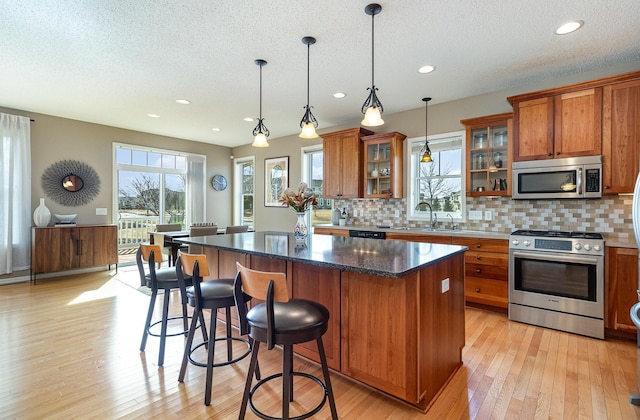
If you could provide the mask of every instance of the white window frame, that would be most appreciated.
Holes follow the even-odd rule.
[[[323,151],[323,144],[318,144],[309,146],[301,147],[301,180],[311,186],[311,181],[309,177],[310,170],[309,163],[309,154],[314,152]],[[312,217],[311,212],[306,212],[305,217],[306,222],[307,226],[312,226]],[[293,186],[294,189],[297,186]]]
[[[405,168],[408,168],[405,180],[405,186],[407,186],[406,199],[407,208],[406,209],[407,219],[413,221],[429,221],[430,215],[428,211],[420,211],[415,209],[418,202],[417,184],[416,181],[418,160],[411,155],[411,151],[414,146],[419,146],[424,145],[425,137],[416,137],[405,140]],[[461,173],[460,214],[453,218],[454,222],[459,223],[464,223],[466,219],[466,132],[463,130],[459,131],[433,135],[429,135],[427,139],[432,150],[437,149],[439,143],[450,141],[451,138],[459,137],[461,144]],[[450,221],[447,212],[435,211],[433,215],[437,215],[439,221],[444,222]]]
[[[233,225],[239,225],[243,224],[243,207],[242,176],[243,178],[242,169],[243,165],[248,162],[252,163],[254,168],[253,187],[253,229],[256,230],[256,167],[255,156],[247,156],[240,158],[235,158],[233,164],[234,164],[233,175]]]

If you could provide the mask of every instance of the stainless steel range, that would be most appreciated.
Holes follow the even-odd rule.
[[[519,230],[510,234],[509,269],[509,319],[522,322],[597,338],[604,339],[604,240],[600,234],[594,233],[559,231]]]

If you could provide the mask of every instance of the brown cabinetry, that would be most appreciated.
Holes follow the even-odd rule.
[[[337,229],[326,227],[319,227],[317,226],[313,228],[313,233],[316,234],[320,234],[336,236],[349,236],[349,231],[346,229]]]
[[[403,194],[403,141],[407,136],[397,132],[380,134],[361,137],[364,144],[364,152],[363,193],[365,198],[402,198]]]
[[[602,87],[593,87],[576,91],[567,86],[567,91],[559,93],[555,90],[522,95],[508,98],[514,108],[513,161],[519,161],[597,155],[602,154]]]
[[[359,127],[331,133],[323,135],[323,151],[324,157],[323,162],[323,198],[362,198],[362,163],[363,145],[360,137],[375,134],[368,130]]]
[[[466,126],[467,148],[467,177],[466,181],[467,189],[467,195],[472,196],[490,195],[495,196],[511,196],[511,137],[513,117],[513,113],[503,113],[484,117],[462,120],[461,123]]]
[[[31,262],[31,275],[34,282],[37,274],[87,268],[118,263],[117,242],[117,225],[92,225],[90,226],[60,227],[32,227]]]
[[[631,319],[630,314],[630,309],[638,300],[637,289],[638,291],[638,250],[631,248],[606,247],[606,274],[605,276],[606,294],[605,327],[619,332],[636,333],[636,328]]]
[[[602,129],[603,143],[603,194],[633,193],[634,184],[639,171],[640,149],[640,80],[608,85],[604,87],[603,98],[603,125]]]
[[[508,307],[508,240],[496,239],[481,239],[452,237],[452,244],[468,246],[469,250],[465,254],[465,300],[469,302],[505,309]]]

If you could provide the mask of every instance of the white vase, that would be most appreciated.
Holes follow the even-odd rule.
[[[50,210],[46,207],[44,198],[40,198],[40,204],[35,210],[33,214],[33,218],[34,222],[37,227],[44,227],[48,225],[51,219],[51,214]]]
[[[305,212],[297,212],[297,221],[294,227],[294,237],[297,242],[301,242],[305,241],[308,235],[308,230],[307,226],[305,222]]]

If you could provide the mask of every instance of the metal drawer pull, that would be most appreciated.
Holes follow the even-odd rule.
[[[480,293],[480,288],[476,288],[476,293]]]

